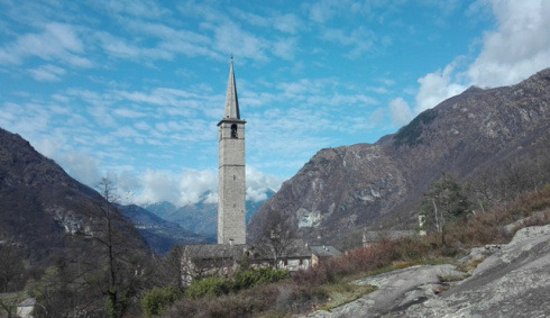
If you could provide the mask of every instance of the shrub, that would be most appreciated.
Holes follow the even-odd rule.
[[[241,290],[246,289],[260,285],[276,282],[289,277],[289,271],[270,268],[262,268],[258,269],[252,269],[243,271],[239,271],[234,274],[232,278],[210,277],[195,281],[190,285],[186,292],[186,296],[193,298],[197,298],[205,296],[218,296],[232,292],[237,292]]]
[[[280,282],[256,286],[239,292],[221,296],[216,298],[206,297],[195,299],[184,299],[175,305],[168,316],[173,317],[252,317],[260,316],[265,317],[286,317],[290,313],[297,313],[306,311],[311,309],[312,307],[326,301],[327,295],[319,288],[308,288],[304,286],[299,286],[291,280],[286,280]]]
[[[206,296],[218,296],[229,293],[232,288],[232,284],[230,280],[225,278],[217,277],[210,277],[202,279],[193,281],[184,294],[188,297],[193,298],[198,298]]]
[[[171,305],[178,299],[181,298],[182,295],[179,289],[170,286],[163,288],[155,288],[145,293],[145,294],[141,300],[141,305],[146,317],[151,317],[155,315],[160,315]]]
[[[284,270],[269,268],[262,268],[258,269],[255,269],[237,272],[233,278],[233,290],[235,291],[248,288],[259,285],[263,284],[276,282],[289,277],[288,271]]]

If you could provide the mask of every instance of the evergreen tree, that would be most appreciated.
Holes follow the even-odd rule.
[[[445,238],[445,228],[448,223],[464,217],[470,212],[471,203],[469,201],[461,186],[455,180],[452,176],[445,174],[440,180],[433,183],[429,192],[424,194],[424,198],[420,207],[420,215],[423,216],[425,223],[423,228],[429,232],[436,232],[441,234],[442,243],[446,245]]]

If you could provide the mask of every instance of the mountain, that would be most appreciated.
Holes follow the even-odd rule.
[[[248,228],[249,237],[254,240],[260,236],[270,217],[280,212],[302,236],[311,241],[336,242],[350,236],[360,237],[359,232],[366,228],[370,229],[387,228],[399,229],[414,228],[416,221],[416,210],[423,195],[434,181],[438,180],[443,173],[451,174],[460,182],[487,183],[484,189],[488,191],[513,192],[508,187],[543,179],[550,182],[546,167],[550,167],[550,69],[546,69],[516,85],[491,89],[472,87],[461,93],[420,114],[395,134],[385,136],[373,144],[361,144],[321,150],[267,202],[253,218]],[[509,178],[501,187],[496,181],[500,179]]]
[[[166,201],[161,201],[163,202],[158,202],[150,204],[144,204],[143,208],[153,213],[163,219],[167,220],[170,214],[177,210],[177,207],[171,203]]]
[[[25,140],[18,135],[6,131],[0,128],[0,242],[7,241],[22,247],[31,261],[43,263],[59,255],[65,255],[69,252],[80,254],[92,254],[89,249],[95,245],[93,238],[103,237],[107,228],[104,220],[109,217],[110,227],[122,235],[127,245],[145,251],[146,245],[128,220],[116,212],[115,208],[106,201],[97,192],[73,179],[56,163],[40,154]]]
[[[130,220],[131,220],[135,227],[144,238],[149,246],[157,253],[164,254],[168,252],[176,245],[209,243],[208,238],[183,229],[180,225],[163,219],[152,212],[133,204],[131,205],[119,205],[118,208],[120,212]]]
[[[197,203],[193,204],[189,204],[179,208],[168,202],[161,202],[145,205],[144,208],[169,221],[179,224],[184,230],[196,233],[202,236],[206,236],[209,242],[215,242],[217,239],[217,212],[218,207],[217,203],[209,203],[206,199],[209,193],[205,193]],[[266,190],[266,200],[257,201],[247,200],[245,204],[246,208],[246,222],[248,223],[264,202],[274,195],[273,190]]]

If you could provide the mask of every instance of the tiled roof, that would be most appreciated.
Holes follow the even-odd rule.
[[[184,247],[183,251],[183,255],[187,257],[196,258],[206,259],[211,258],[227,258],[240,259],[246,250],[250,248],[247,244],[239,245],[213,244],[210,245],[189,245]]]
[[[314,255],[316,255],[320,257],[324,257],[341,256],[342,254],[341,252],[334,247],[329,245],[325,245],[321,246],[311,246],[310,249]]]

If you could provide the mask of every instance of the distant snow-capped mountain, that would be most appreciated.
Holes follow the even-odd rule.
[[[217,211],[218,207],[217,203],[209,203],[207,199],[211,193],[205,192],[197,203],[192,204],[188,204],[182,207],[178,207],[171,203],[166,201],[143,205],[143,208],[166,220],[177,224],[186,231],[195,233],[206,238],[209,241],[215,241],[217,230]],[[269,189],[266,192],[266,199],[259,201],[246,200],[246,222],[248,223],[252,217],[266,201],[272,197],[275,192]]]

